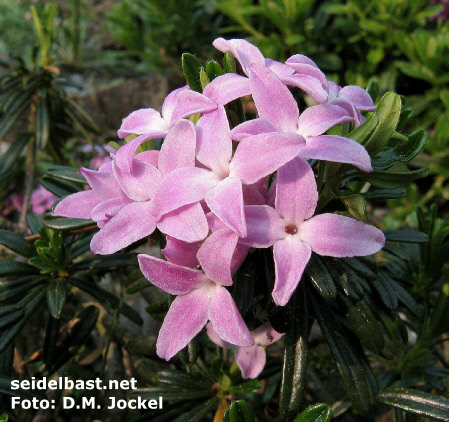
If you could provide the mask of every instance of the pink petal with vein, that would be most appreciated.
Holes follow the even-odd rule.
[[[243,198],[242,185],[239,179],[231,178],[226,178],[218,183],[214,188],[208,191],[205,197],[206,202],[211,211],[215,214],[230,228],[243,237],[246,236],[246,227]]]
[[[342,257],[364,256],[373,254],[379,251],[385,245],[385,237],[382,231],[373,226],[345,216],[334,214],[321,214],[313,217],[303,223],[300,227],[299,234],[302,240],[310,245],[314,252],[323,256]]]
[[[273,252],[275,264],[275,276],[276,276],[274,288],[272,294],[273,299],[276,305],[281,306],[285,306],[295,290],[300,280],[311,255],[311,247],[297,235],[287,235],[286,238],[275,243],[273,248]]]
[[[82,167],[80,170],[81,174],[85,177],[93,191],[100,199],[105,200],[110,199],[114,197],[119,197],[123,195],[121,190],[117,182],[112,173],[92,170],[88,169]]]
[[[286,78],[282,78],[282,82],[290,86],[294,86],[300,88],[316,101],[319,103],[325,102],[328,98],[328,92],[323,86],[322,82],[313,76],[301,74],[295,74]]]
[[[125,118],[118,132],[118,138],[124,138],[133,134],[139,135],[146,134],[150,132],[158,131],[160,132],[168,129],[168,122],[161,116],[159,112],[151,108],[140,109],[133,112]]]
[[[214,330],[218,334],[220,338],[229,343],[240,346],[250,346],[254,344],[253,339],[240,314],[233,299],[224,286],[216,285],[210,304],[209,311],[209,319]]]
[[[265,120],[261,119],[253,119],[240,124],[231,130],[230,136],[232,140],[236,141],[240,141],[248,136],[253,135],[258,135],[264,133],[276,132],[275,127],[269,122]]]
[[[91,210],[101,202],[101,199],[97,197],[93,191],[89,190],[75,193],[68,196],[62,199],[56,206],[53,213],[54,216],[73,217],[71,218],[91,219],[90,214]]]
[[[297,157],[280,168],[277,173],[277,186],[275,202],[275,207],[278,213],[289,223],[301,222],[306,219],[310,218],[313,214],[317,205],[318,197],[317,187],[313,170],[307,162],[302,157]]]
[[[219,105],[216,110],[206,114],[201,117],[196,125],[198,137],[197,142],[196,157],[199,162],[208,167],[218,174],[226,176],[229,170],[229,164],[232,154],[232,141],[230,137],[230,131],[228,119],[223,105]]]
[[[165,318],[159,334],[156,346],[158,356],[168,361],[188,344],[203,328],[206,324],[208,319],[208,310],[210,299],[207,289],[199,289],[185,295],[178,296],[173,302]]]
[[[349,101],[358,109],[372,112],[376,110],[376,106],[375,106],[371,97],[367,91],[362,88],[358,86],[353,85],[349,85],[342,88],[339,93],[339,98],[343,98]]]
[[[353,117],[348,114],[347,110],[338,106],[329,104],[318,105],[307,108],[301,115],[299,118],[297,132],[306,138],[310,136],[316,136],[322,134],[332,127],[340,123],[353,121]]]
[[[151,214],[151,202],[132,202],[121,208],[117,215],[107,222],[101,230],[93,236],[91,243],[91,249],[94,254],[99,254],[104,255],[114,253],[151,234],[156,227],[155,219]]]
[[[224,105],[236,99],[250,94],[249,79],[245,77],[232,73],[226,73],[226,74],[219,76],[213,80],[204,88],[203,95],[209,98],[217,104]]]
[[[265,205],[256,205],[252,206],[245,206],[245,214],[248,233],[246,237],[240,239],[240,243],[257,248],[265,248],[271,246],[278,241],[286,237],[288,235],[285,231],[285,223],[276,210],[269,206]]]
[[[301,156],[307,158],[324,160],[328,161],[352,164],[357,167],[366,172],[372,172],[371,159],[365,148],[357,142],[348,138],[336,135],[322,135],[307,138],[306,146],[301,152]]]
[[[254,345],[250,347],[239,347],[234,354],[235,360],[241,371],[243,379],[253,379],[257,378],[259,374],[263,371],[266,363],[266,351],[260,346]]]
[[[213,232],[204,242],[198,252],[197,258],[205,274],[212,280],[218,284],[225,286],[231,286],[232,284],[231,262],[235,251],[238,239],[238,235],[227,228]]]
[[[157,224],[158,229],[162,232],[185,242],[197,242],[206,238],[209,232],[208,223],[204,212],[200,204],[198,203],[189,204],[163,215]]]
[[[263,346],[268,346],[278,341],[284,334],[279,333],[273,329],[270,323],[266,323],[251,332],[252,335],[255,342],[255,344]]]
[[[161,109],[161,113],[164,118],[167,122],[172,122],[172,115],[175,108],[177,107],[178,103],[178,97],[181,92],[189,89],[189,85],[186,85],[182,87],[174,90],[168,94],[164,101]]]
[[[273,124],[277,130],[284,132],[296,132],[297,125],[299,114],[297,103],[290,91],[272,71],[261,65],[253,64],[250,69],[250,86],[252,95],[258,111],[259,116]]]
[[[179,119],[181,119],[200,113],[204,113],[212,111],[216,109],[217,105],[215,102],[208,98],[204,95],[190,89],[186,89],[181,91],[178,96],[178,103],[176,107],[173,111],[171,118],[172,123]]]
[[[274,172],[280,167],[298,155],[305,145],[305,141],[303,137],[294,133],[275,133],[266,133],[248,137],[239,143],[230,165],[230,176],[240,178],[243,184],[252,184]]]
[[[201,245],[201,242],[194,242],[190,243],[182,241],[168,235],[166,237],[166,244],[165,248],[161,250],[165,257],[167,261],[178,265],[187,267],[192,268],[196,267],[199,263],[196,255]]]
[[[196,133],[193,123],[187,120],[179,120],[170,130],[164,140],[160,150],[158,162],[158,167],[164,177],[165,176],[176,168],[187,167],[195,167]]]
[[[182,295],[189,293],[196,289],[199,289],[203,284],[207,283],[207,279],[202,271],[175,264],[147,254],[139,254],[138,259],[139,267],[143,274],[150,282],[164,291],[171,294]]]

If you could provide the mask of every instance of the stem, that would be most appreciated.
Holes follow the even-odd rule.
[[[224,414],[229,407],[229,402],[225,399],[227,398],[223,398],[221,401],[219,406],[216,412],[214,417],[213,422],[222,422]]]

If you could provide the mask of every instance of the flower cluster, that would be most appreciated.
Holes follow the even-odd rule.
[[[152,283],[176,297],[167,314],[158,337],[158,355],[168,360],[184,347],[210,322],[211,332],[222,341],[242,348],[253,346],[254,340],[227,288],[233,284],[233,275],[252,248],[273,248],[275,268],[275,283],[272,296],[276,305],[285,306],[298,285],[312,252],[325,256],[344,257],[371,255],[383,247],[385,240],[383,233],[375,227],[342,215],[327,213],[315,214],[319,194],[311,161],[320,160],[351,164],[366,172],[372,171],[370,157],[362,145],[344,136],[326,134],[329,129],[341,123],[351,122],[357,127],[365,120],[360,111],[374,111],[375,107],[368,93],[358,86],[341,87],[329,81],[313,61],[302,55],[294,55],[284,63],[266,59],[256,47],[243,40],[225,40],[219,37],[213,45],[222,52],[231,51],[240,64],[244,75],[229,73],[216,77],[199,93],[185,87],[175,90],[167,96],[160,113],[153,109],[137,110],[125,118],[118,132],[120,138],[136,135],[112,155],[112,159],[97,170],[81,169],[92,189],[68,196],[55,207],[54,215],[93,219],[101,230],[92,238],[91,249],[96,254],[111,254],[151,234],[156,228],[166,235],[167,245],[162,251],[166,260],[143,254],[138,257],[141,271]],[[248,95],[252,96],[258,117],[231,127],[227,114],[227,103]],[[299,88],[318,103],[300,113],[297,103],[289,87]],[[161,149],[136,153],[146,140],[164,138]]]

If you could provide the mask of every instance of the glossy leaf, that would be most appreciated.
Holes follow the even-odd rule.
[[[378,171],[374,171],[371,173],[359,172],[360,176],[364,181],[369,183],[380,188],[392,189],[396,188],[405,187],[415,180],[427,176],[429,172],[429,168],[425,167],[424,168],[402,172]]]
[[[305,410],[296,418],[294,422],[329,422],[332,418],[332,411],[330,407],[326,404],[316,404],[310,406]]]
[[[398,304],[398,300],[395,292],[390,282],[390,278],[381,271],[378,276],[377,282],[373,282],[372,285],[373,288],[377,293],[382,302],[388,309],[393,310],[397,310]]]
[[[313,285],[320,293],[325,299],[329,301],[334,300],[337,294],[337,289],[333,280],[326,267],[323,263],[320,257],[315,254],[312,254],[311,258],[305,270],[306,274],[309,276],[311,281]]]
[[[252,408],[246,401],[242,400],[232,401],[229,409],[225,413],[223,417],[223,422],[256,422],[256,417]]]
[[[60,318],[67,296],[68,292],[68,285],[66,281],[62,279],[54,279],[49,282],[47,289],[47,301],[49,310],[52,317],[57,319]]]
[[[382,391],[377,395],[377,400],[381,403],[393,406],[415,414],[421,415],[438,420],[445,421],[449,420],[449,399],[447,398],[423,392],[415,389],[398,387],[391,387]]]
[[[229,387],[229,391],[235,394],[250,394],[261,389],[263,387],[262,383],[258,380],[247,380],[249,381],[245,381],[240,384],[232,386]]]
[[[49,191],[59,197],[64,197],[77,192],[81,189],[73,182],[67,180],[52,178],[47,177],[49,176],[44,176],[41,180],[41,184]]]
[[[55,178],[83,184],[87,184],[87,180],[85,178],[80,172],[79,168],[75,168],[66,166],[53,166],[48,169],[46,173],[47,175]]]
[[[425,233],[417,231],[405,230],[392,230],[388,231],[383,231],[387,241],[397,242],[410,243],[423,243],[429,241],[429,236]]]
[[[61,217],[54,217],[50,214],[46,213],[43,218],[43,224],[47,227],[51,229],[64,231],[73,230],[77,230],[92,226],[95,226],[95,224],[92,220],[86,219],[81,219]]]
[[[29,258],[35,254],[35,250],[27,240],[20,236],[10,231],[4,230],[0,230],[0,244],[6,247],[16,253],[25,257]]]
[[[23,262],[13,261],[8,261],[6,262],[0,262],[0,276],[12,275],[19,274],[35,274],[39,273],[38,269],[28,264]]]

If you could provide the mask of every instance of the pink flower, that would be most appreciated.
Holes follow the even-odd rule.
[[[278,341],[283,335],[274,330],[268,322],[264,324],[251,332],[255,344],[251,346],[237,346],[224,341],[220,338],[214,330],[211,324],[208,323],[206,327],[209,339],[219,346],[226,349],[235,349],[235,360],[241,371],[243,379],[253,379],[257,378],[264,368],[266,363],[266,353],[263,346],[268,346]]]
[[[252,346],[254,342],[249,331],[240,315],[233,299],[225,287],[207,277],[202,271],[174,264],[149,255],[139,254],[138,259],[140,268],[145,277],[158,287],[170,294],[178,295],[172,304],[165,318],[157,339],[157,354],[162,358],[168,360],[182,349],[205,327],[206,323],[210,321],[214,330],[223,341],[242,346]]]
[[[50,210],[53,204],[58,198],[57,196],[50,192],[41,185],[39,185],[39,188],[33,191],[31,195],[30,202],[32,211],[41,215]]]
[[[272,294],[275,303],[280,306],[286,305],[297,286],[313,251],[319,255],[337,257],[349,257],[370,255],[379,251],[385,245],[385,237],[379,229],[351,218],[340,215],[327,213],[313,216],[317,204],[318,196],[314,174],[310,166],[304,159],[298,157],[279,169],[277,173],[275,208],[265,205],[245,206],[245,213],[249,235],[240,241],[249,246],[260,248],[273,247],[275,266],[275,285]]]

